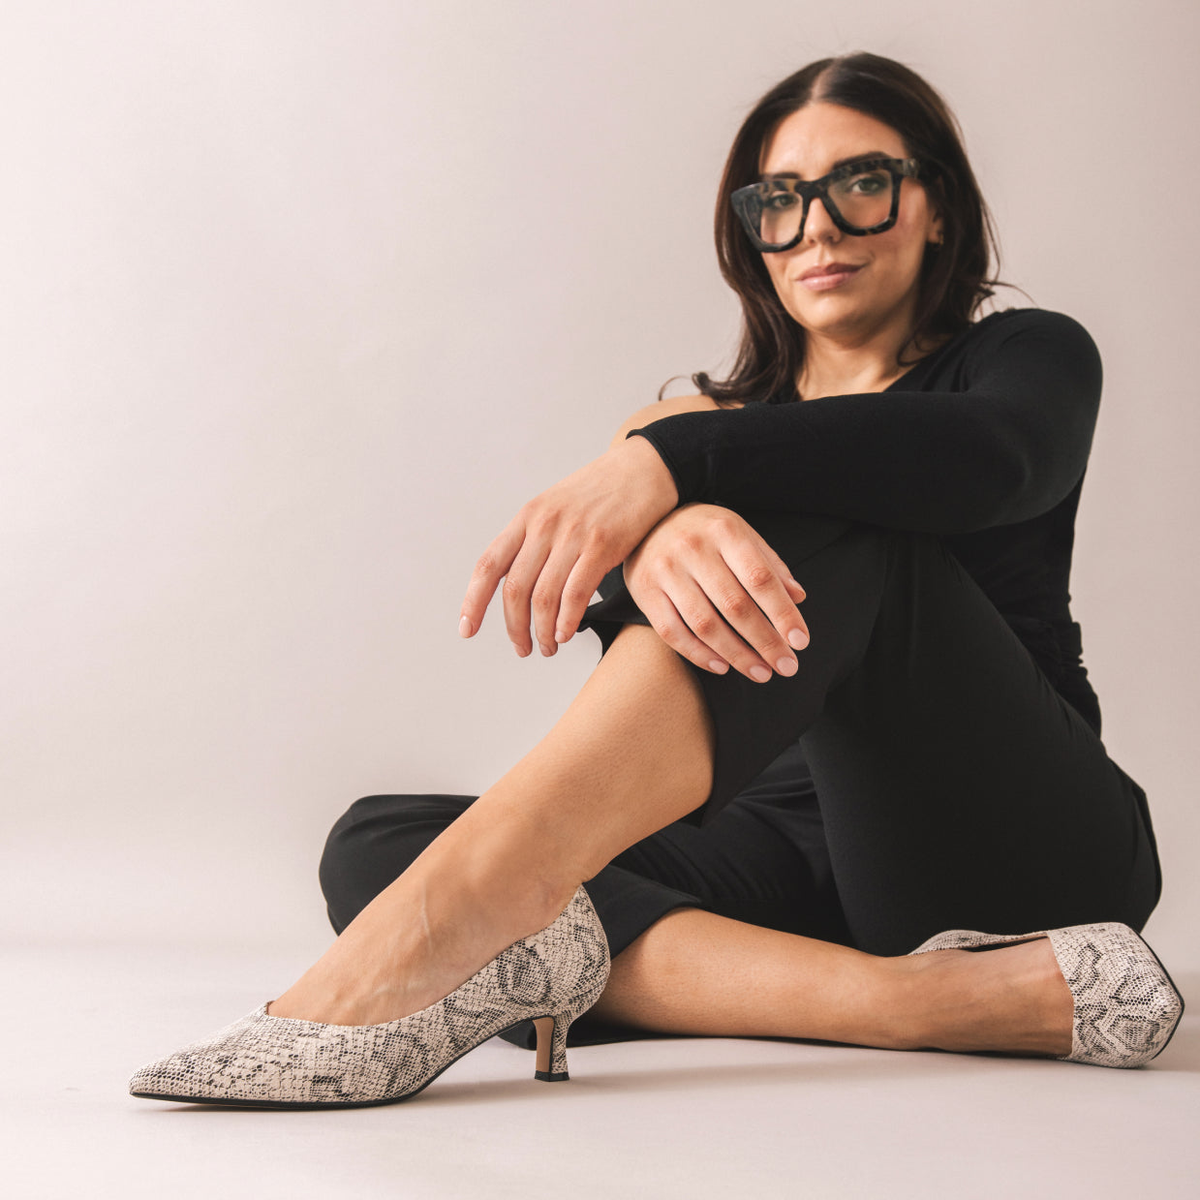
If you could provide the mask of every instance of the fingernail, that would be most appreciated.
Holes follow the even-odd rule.
[[[788,577],[789,584],[797,588],[806,596],[805,590],[801,584],[791,576]]]
[[[771,678],[771,673],[767,668],[756,665],[750,669],[750,676],[757,682],[763,683]]]
[[[514,642],[512,644],[515,651],[521,657],[526,657],[532,650],[528,650]]]
[[[809,638],[801,629],[791,629],[787,635],[789,644],[795,649],[799,650],[805,648],[809,643]]]
[[[710,661],[709,665],[709,669],[716,673],[722,674],[726,672],[728,668],[728,664],[722,660],[715,659]]]
[[[565,643],[568,639],[568,634],[564,631],[558,630],[560,631],[556,631],[555,638],[556,642],[560,643]]]
[[[546,643],[538,643],[543,656],[551,656],[554,652]]]
[[[461,637],[470,637],[473,632],[473,627],[471,621],[467,616],[463,615],[460,619],[459,626],[459,633]]]
[[[795,674],[798,669],[798,665],[796,661],[789,656],[781,656],[777,661],[776,666],[777,672],[788,677]]]

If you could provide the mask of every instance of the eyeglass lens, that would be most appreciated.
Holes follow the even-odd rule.
[[[863,171],[829,184],[828,196],[845,222],[857,228],[868,228],[887,220],[891,210],[894,179],[889,170],[879,168]],[[782,244],[791,241],[799,233],[804,204],[802,198],[789,188],[789,180],[782,179],[763,182],[759,210],[759,237],[768,244]]]

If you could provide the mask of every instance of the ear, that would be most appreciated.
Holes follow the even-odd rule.
[[[925,195],[931,212],[927,244],[940,246],[944,242],[945,234],[943,215],[942,209],[930,188],[926,186]]]

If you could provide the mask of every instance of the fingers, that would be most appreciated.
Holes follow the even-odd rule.
[[[644,596],[643,610],[669,646],[704,669],[716,670],[715,662],[727,663],[754,682],[766,682],[775,671],[789,677],[798,671],[796,652],[809,644],[809,631],[797,607],[806,594],[783,562],[765,542],[729,547],[730,563],[722,557],[709,558],[687,570],[674,570]]]
[[[537,536],[522,522],[515,520],[479,558],[469,584],[460,615],[460,634],[468,637],[477,632],[501,578],[504,582],[501,591],[507,635],[521,657],[530,655],[535,638],[544,656],[554,655],[560,642],[570,639],[606,570],[596,551],[580,551],[574,539],[554,548],[551,539]],[[532,622],[534,636],[529,635]]]
[[[552,656],[574,633],[597,587],[611,564],[605,557],[606,543],[602,537],[566,536],[560,533],[558,545],[547,541],[545,550],[535,550],[536,543],[529,541],[519,554],[505,582],[506,618],[511,639],[516,645],[519,638],[527,639],[531,613],[536,639],[544,656]],[[515,578],[512,588],[511,617],[509,613],[510,581]]]
[[[719,674],[725,674],[729,668],[728,661],[716,655],[712,647],[693,633],[672,598],[659,589],[641,599],[640,607],[652,626],[666,644],[700,668]],[[706,597],[698,588],[686,598],[676,595],[677,599],[689,614],[689,620],[697,622],[704,629],[706,617],[709,623],[707,629],[710,636],[714,635],[718,619]],[[737,655],[735,646],[730,652]]]
[[[570,543],[552,554],[541,570],[532,594],[532,611],[536,637],[544,655],[550,656],[557,652],[558,646],[574,633],[592,595],[604,572],[594,554],[580,553]]]
[[[796,603],[802,602],[806,597],[805,589],[791,576],[789,567],[768,544],[763,541],[762,548],[775,570],[778,577],[784,584],[789,594]]]
[[[734,571],[759,609],[766,615],[772,626],[793,650],[802,649],[808,645],[810,637],[807,625],[796,605],[806,597],[804,590],[791,576],[788,567],[769,545],[763,542],[760,549],[767,560],[765,565],[749,553],[742,555],[734,566]],[[772,649],[755,642],[756,649],[766,658]],[[799,601],[791,595],[793,591],[799,594]]]
[[[546,605],[546,591],[539,583],[550,549],[526,540],[504,579],[502,590],[505,623],[509,639],[520,656],[524,657],[532,652],[531,626],[532,600],[535,588],[539,588],[539,602],[544,612]]]
[[[585,552],[578,558],[561,589],[561,603],[553,630],[553,639],[560,644],[569,641],[577,630],[581,619],[606,572],[605,562],[594,555]]]
[[[515,518],[493,541],[479,558],[472,573],[460,612],[460,635],[467,637],[473,636],[481,626],[483,618],[501,578],[506,575],[524,541],[524,524],[519,518]]]
[[[701,613],[687,622],[701,639],[736,669],[757,682],[766,682],[774,671],[789,677],[798,671],[796,652],[780,629],[797,634],[796,640],[807,646],[807,629],[778,577],[772,569],[760,562],[737,573],[727,568],[716,577],[709,575],[700,581],[710,601],[708,613]]]
[[[732,572],[726,570],[718,581],[712,574],[700,581],[682,575],[670,581],[669,592],[657,587],[640,599],[643,612],[666,643],[698,667],[723,674],[729,665],[754,682],[767,682],[775,672],[789,676],[798,670],[796,655]],[[795,604],[788,600],[793,617],[796,613]]]

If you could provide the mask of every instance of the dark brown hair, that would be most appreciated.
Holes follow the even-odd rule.
[[[768,91],[744,120],[728,156],[717,200],[714,231],[721,274],[741,299],[743,314],[741,341],[731,375],[721,382],[700,371],[691,378],[700,391],[717,401],[780,402],[796,399],[796,379],[805,359],[805,331],[782,307],[761,257],[741,229],[729,198],[735,189],[759,179],[760,153],[779,122],[812,102],[825,102],[856,110],[887,124],[902,137],[908,157],[917,158],[926,169],[921,178],[932,203],[943,216],[944,243],[925,247],[912,333],[899,352],[897,366],[908,367],[903,355],[912,345],[938,343],[968,327],[982,302],[995,293],[990,285],[1011,286],[987,275],[993,258],[999,265],[999,247],[993,221],[966,156],[958,122],[936,90],[906,65],[866,51],[812,62]]]

